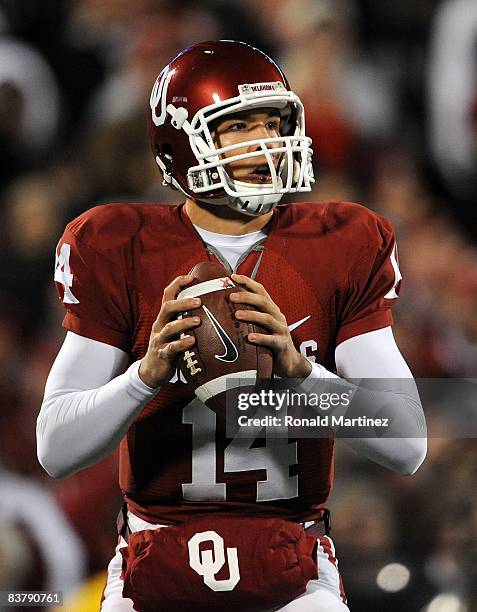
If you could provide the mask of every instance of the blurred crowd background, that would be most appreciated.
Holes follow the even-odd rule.
[[[313,138],[318,183],[306,200],[332,199],[358,201],[386,216],[396,227],[404,283],[395,315],[397,340],[416,377],[473,377],[477,371],[477,7],[475,0],[134,0],[0,0],[0,589],[61,589],[70,600],[64,610],[97,610],[97,599],[115,543],[115,518],[120,505],[115,456],[62,482],[51,480],[36,460],[35,424],[48,371],[65,335],[61,325],[63,311],[53,287],[54,250],[66,222],[95,204],[114,201],[180,202],[181,195],[164,187],[150,152],[146,129],[146,115],[151,87],[159,70],[182,49],[197,41],[224,38],[247,41],[270,53],[285,70],[293,88],[305,103],[308,135]],[[351,608],[354,612],[469,612],[477,609],[477,443],[471,439],[431,438],[426,462],[413,478],[396,475],[357,457],[342,444],[338,444],[335,492],[332,498],[333,534]],[[432,425],[432,405],[424,407]]]

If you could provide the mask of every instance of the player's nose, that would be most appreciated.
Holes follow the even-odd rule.
[[[250,139],[252,140],[273,138],[277,136],[276,132],[269,130],[265,125],[261,124],[254,129]],[[273,149],[277,148],[281,146],[279,141],[274,142],[269,142],[265,143],[266,149]],[[250,147],[250,151],[259,151],[264,147],[259,143],[253,143]]]
[[[260,138],[260,139],[273,137],[277,135],[275,130],[270,128],[267,122],[258,121],[253,127],[250,135],[252,139]]]

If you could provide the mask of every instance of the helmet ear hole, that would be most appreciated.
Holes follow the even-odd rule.
[[[169,144],[164,144],[160,145],[156,144],[154,147],[156,161],[163,175],[164,179],[163,184],[171,185],[173,188],[177,188],[174,183],[173,172],[173,166],[172,149]]]
[[[156,146],[156,154],[160,156],[168,171],[172,170],[171,169],[173,156],[172,155],[172,147],[168,143],[164,143],[164,144]]]

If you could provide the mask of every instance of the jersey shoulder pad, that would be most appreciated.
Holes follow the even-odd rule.
[[[94,249],[98,252],[102,252],[122,246],[136,235],[141,226],[141,207],[128,204],[120,203],[116,204],[105,204],[96,206],[86,211],[67,224],[66,230],[70,232],[82,243]]]
[[[363,205],[352,202],[342,201],[340,202],[329,202],[325,203],[325,215],[332,223],[342,225],[353,234],[354,238],[361,242],[365,241],[369,244],[380,244],[383,238],[387,238],[394,233],[389,221],[382,216]]]
[[[109,203],[96,206],[86,211],[66,225],[66,231],[74,235],[81,243],[89,246],[99,252],[103,252],[121,247],[146,229],[155,228],[159,231],[169,227],[177,222],[178,214],[178,206],[155,203]]]
[[[389,221],[377,213],[360,204],[346,201],[321,201],[292,204],[288,205],[293,219],[315,229],[317,235],[327,235],[343,245],[348,253],[354,251],[356,255],[364,249],[372,248],[377,249],[394,240],[394,234],[392,226]]]

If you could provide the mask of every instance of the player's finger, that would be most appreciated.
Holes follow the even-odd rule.
[[[265,296],[270,298],[270,296],[263,285],[257,281],[245,275],[237,274],[233,273],[230,277],[239,284],[245,286],[249,290]]]
[[[184,298],[182,299],[176,299],[165,301],[161,309],[168,316],[174,316],[178,313],[184,312],[198,308],[201,304],[200,298]]]
[[[201,321],[200,317],[194,317],[194,316],[168,322],[162,329],[160,333],[160,340],[164,342],[168,342],[179,335],[200,325]]]
[[[189,275],[183,275],[176,278],[164,289],[163,298],[163,302],[175,299],[181,288],[187,285],[192,281],[194,277]]]
[[[152,329],[157,332],[160,331],[165,324],[170,321],[180,313],[186,312],[198,308],[201,304],[200,298],[185,298],[179,300],[173,299],[163,302],[160,310]]]
[[[170,362],[174,360],[178,354],[183,352],[189,349],[194,345],[195,341],[195,337],[192,335],[185,335],[185,336],[177,340],[169,342],[163,347],[159,351],[159,357],[166,360]]]
[[[235,314],[236,318],[240,320],[258,324],[266,328],[275,333],[286,334],[287,330],[287,326],[280,322],[273,316],[269,314],[254,310],[237,310]]]
[[[254,344],[256,344],[270,348],[273,351],[277,351],[282,350],[285,346],[285,339],[281,336],[276,335],[272,334],[263,334],[255,332],[248,334],[247,339]]]
[[[277,316],[282,314],[281,313],[278,307],[271,299],[259,294],[243,291],[235,293],[231,293],[229,297],[231,301],[237,304],[243,303],[252,305],[263,311]]]

